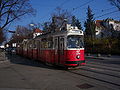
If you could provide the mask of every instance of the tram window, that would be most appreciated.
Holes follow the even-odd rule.
[[[45,44],[45,48],[48,48],[48,42],[44,42]]]
[[[54,42],[50,41],[48,43],[48,48],[53,48],[53,43]]]
[[[32,48],[32,44],[30,44],[29,47],[29,49]]]
[[[41,48],[45,48],[46,47],[45,42],[42,42],[41,44]]]
[[[61,38],[60,41],[60,48],[61,54],[64,54],[64,38]]]
[[[41,47],[40,41],[37,41],[37,48],[40,49]]]
[[[43,42],[41,40],[41,46],[39,47],[43,48]]]
[[[33,46],[33,48],[36,48],[36,43],[34,41]]]
[[[80,36],[70,35],[72,36],[68,36],[67,41],[67,47],[70,48],[83,48],[83,41],[81,37]]]
[[[54,46],[54,48],[57,48],[57,39],[55,39]]]
[[[48,42],[48,48],[51,48],[51,42]]]
[[[41,48],[47,48],[47,42],[46,38],[42,38],[41,41]]]

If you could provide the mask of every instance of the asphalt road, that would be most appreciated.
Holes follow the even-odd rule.
[[[110,63],[105,63],[105,60],[98,61],[97,59],[92,59],[92,62],[90,58],[88,59],[86,59],[86,65],[79,68],[80,69],[74,70],[64,70],[64,68],[51,66],[48,66],[42,63],[37,61],[31,60],[15,55],[6,55],[4,62],[0,62],[0,90],[120,90],[120,83],[119,85],[120,79],[120,66],[117,64]]]

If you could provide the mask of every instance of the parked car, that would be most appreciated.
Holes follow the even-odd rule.
[[[16,54],[16,48],[6,48],[5,51],[10,54]]]

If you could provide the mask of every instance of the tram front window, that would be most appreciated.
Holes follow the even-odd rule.
[[[68,36],[67,39],[67,47],[70,48],[83,48],[83,38],[79,36],[71,35],[72,36]]]

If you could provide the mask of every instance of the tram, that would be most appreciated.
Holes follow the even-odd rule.
[[[63,66],[68,67],[74,67],[78,66],[83,65],[85,64],[84,53],[84,44],[83,40],[84,36],[83,31],[78,29],[77,27],[74,27],[70,25],[67,25],[66,28],[66,30],[62,30],[62,29],[56,32],[53,32],[45,33],[34,38],[26,40],[23,41],[21,45],[17,48],[17,54],[33,59],[39,60],[43,62],[55,65]]]

